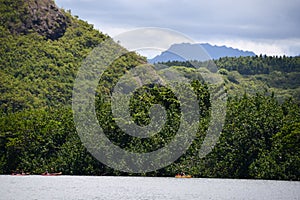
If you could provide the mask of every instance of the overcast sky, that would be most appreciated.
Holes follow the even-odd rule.
[[[56,4],[66,10],[70,9],[73,15],[78,15],[80,19],[87,21],[103,32],[108,34],[113,37],[126,31],[142,27],[153,27],[168,28],[179,32],[198,42],[207,42],[216,45],[224,45],[245,50],[250,50],[257,54],[278,55],[300,55],[300,0],[243,0],[191,0],[56,0]]]

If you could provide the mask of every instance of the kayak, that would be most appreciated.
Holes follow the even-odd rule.
[[[58,172],[60,173],[46,173],[40,174],[43,176],[55,176],[62,175],[62,172]]]
[[[190,175],[180,175],[178,174],[174,177],[177,178],[192,178],[192,176]]]
[[[30,174],[28,173],[21,173],[23,174],[17,173],[13,173],[10,175],[15,176],[26,176]]]

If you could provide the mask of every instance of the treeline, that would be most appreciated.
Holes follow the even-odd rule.
[[[300,172],[299,173],[300,160],[299,156],[300,132],[300,111],[299,106],[292,101],[288,100],[281,104],[272,96],[258,95],[252,97],[245,95],[239,98],[233,98],[229,100],[226,121],[219,143],[210,155],[204,160],[207,176],[220,177],[243,178],[283,179],[290,180],[299,180]]]
[[[296,180],[300,180],[300,175],[299,171],[300,163],[299,153],[300,149],[300,107],[290,99],[280,105],[274,97],[262,95],[250,96],[246,95],[228,100],[226,121],[218,143],[210,154],[203,158],[198,157],[205,132],[205,119],[199,127],[199,132],[196,139],[187,152],[171,165],[157,171],[140,175],[155,176],[173,176],[177,173],[183,171],[196,177],[245,178]],[[65,174],[88,175],[131,175],[110,168],[101,163],[91,156],[82,144],[74,126],[72,108],[50,109],[28,110],[1,116],[0,125],[1,134],[0,141],[1,156],[0,161],[0,173],[8,174],[17,169],[21,169],[25,171],[38,174],[51,169],[61,171]],[[178,125],[177,115],[169,114],[174,120],[169,121],[162,133],[142,141],[123,134],[114,124],[113,120],[103,127],[113,126],[105,134],[118,146],[136,152],[148,152],[167,144],[174,135],[171,130]],[[138,110],[135,120],[139,123],[147,119],[145,107],[134,103],[133,109]],[[168,112],[179,113],[176,104]],[[165,89],[154,87],[153,91],[164,93]],[[145,97],[150,95],[142,91],[141,95]],[[171,96],[167,102],[173,98]]]
[[[300,56],[293,57],[283,56],[271,56],[261,55],[257,56],[249,57],[251,56],[241,57],[223,57],[216,60],[210,61],[169,61],[160,63],[158,64],[163,64],[169,66],[184,66],[194,68],[205,67],[209,67],[213,63],[220,69],[225,69],[229,71],[238,71],[241,75],[269,74],[274,71],[285,72],[287,73],[292,72],[300,72]]]
[[[226,57],[216,60],[203,62],[197,61],[187,61],[183,62],[177,61],[170,61],[158,64],[161,66],[184,66],[188,68],[198,68],[201,72],[201,69],[218,69],[218,73],[222,75],[225,81],[228,90],[230,94],[240,94],[245,92],[253,94],[264,92],[265,89],[271,92],[269,93],[275,92],[276,96],[281,99],[292,97],[297,101],[300,102],[300,56],[293,57],[281,56],[261,56],[247,57]]]
[[[300,72],[300,58],[299,56],[295,57],[281,56],[269,56],[263,55],[265,56],[259,55],[261,56],[249,57],[238,57],[240,58],[229,57],[221,58],[215,61],[216,65],[220,68],[224,68],[230,71],[237,70],[240,74],[245,75],[264,74],[268,74],[274,71],[287,72],[285,73],[294,72]]]

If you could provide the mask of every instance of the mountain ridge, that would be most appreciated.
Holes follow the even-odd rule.
[[[208,43],[198,43],[194,44],[186,43],[182,43],[178,44],[174,44],[169,47],[169,49],[163,52],[159,55],[153,58],[147,60],[151,63],[161,62],[174,61],[182,61],[193,60],[204,61],[212,59],[218,59],[222,57],[232,57],[249,56],[253,56],[257,55],[254,52],[241,50],[236,48],[228,47],[224,45],[222,46],[212,45]]]

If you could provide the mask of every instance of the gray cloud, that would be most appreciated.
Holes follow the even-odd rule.
[[[291,39],[300,41],[300,13],[298,10],[300,7],[300,0],[294,0],[285,1],[281,0],[249,0],[245,1],[231,0],[211,0],[207,1],[187,0],[125,0],[112,0],[108,1],[90,0],[56,0],[57,4],[66,9],[71,9],[73,13],[79,15],[80,18],[95,23],[101,31],[101,25],[111,26],[115,28],[120,27],[157,27],[170,28],[188,35],[198,40],[225,38],[233,40],[234,38],[249,40],[282,40]],[[300,52],[299,42],[293,46],[293,50]]]

